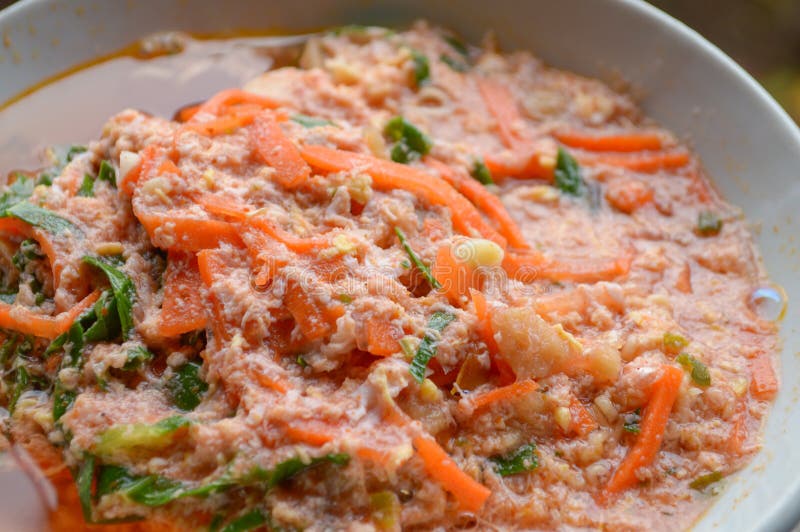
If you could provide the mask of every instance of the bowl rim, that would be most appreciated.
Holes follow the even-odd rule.
[[[687,42],[692,45],[692,52],[703,56],[706,61],[717,64],[746,90],[749,98],[762,104],[768,113],[763,120],[772,122],[782,137],[800,152],[800,129],[787,113],[764,88],[742,67],[715,45],[689,26],[653,5],[643,0],[610,0],[621,5],[621,9],[626,10],[667,30],[671,39]],[[764,531],[781,530],[791,531],[800,521],[800,475],[764,511],[757,528]],[[28,14],[37,9],[41,9],[53,4],[55,0],[18,0],[0,11],[0,23],[23,22]],[[65,64],[50,75],[66,71],[83,62],[78,61],[73,64]],[[33,82],[29,87],[47,79],[49,75]],[[773,404],[768,415],[775,415],[775,404]],[[755,457],[767,451],[762,449],[757,455],[751,457],[751,464]],[[789,381],[784,378],[782,385],[788,387]],[[788,327],[789,323],[784,323],[781,334]],[[9,94],[8,98],[15,98],[18,94]],[[785,346],[779,353],[785,356]],[[800,404],[795,404],[794,408],[800,408]],[[2,98],[1,105],[7,98]],[[698,521],[704,520],[702,515]]]

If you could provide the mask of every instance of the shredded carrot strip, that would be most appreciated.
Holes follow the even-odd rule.
[[[279,270],[286,265],[286,260],[278,258],[280,250],[278,248],[280,243],[262,231],[242,224],[241,229],[241,236],[244,241],[249,253],[254,274],[253,280],[256,285],[260,287],[264,287],[268,285],[277,274]]]
[[[548,259],[538,253],[508,253],[504,258],[503,266],[512,277],[524,282],[530,282],[537,279],[546,279],[556,281],[567,281],[587,283],[613,279],[628,274],[632,258],[627,254],[613,259],[595,259],[573,260]]]
[[[155,245],[164,248],[185,251],[198,251],[217,247],[224,242],[241,247],[241,239],[235,225],[224,221],[198,218],[194,215],[178,209],[159,214],[142,213],[134,205],[134,213],[143,226]]]
[[[614,207],[623,213],[630,214],[654,201],[654,190],[650,185],[639,180],[627,178],[615,178],[608,183],[606,189],[605,196],[608,202]]]
[[[687,151],[679,149],[678,150],[668,151],[632,153],[594,153],[588,154],[577,152],[572,152],[580,164],[589,166],[602,165],[621,167],[644,173],[652,173],[662,169],[676,168],[688,165],[691,160],[691,156]]]
[[[291,423],[287,422],[280,422],[287,437],[295,441],[315,446],[321,446],[331,441],[335,438],[335,430],[329,425],[320,421],[314,420],[298,420]]]
[[[34,312],[26,307],[0,302],[0,327],[13,330],[21,333],[49,339],[53,339],[68,330],[74,322],[82,313],[93,305],[100,298],[101,290],[95,290],[72,308],[55,316],[47,316]]]
[[[140,160],[139,164],[128,172],[126,175],[122,176],[118,187],[129,194],[132,194],[135,187],[142,176],[146,176],[150,174],[155,166],[156,162],[163,157],[164,151],[160,146],[153,144],[149,144],[139,152]]]
[[[490,490],[462,471],[449,455],[439,445],[431,436],[423,435],[414,438],[413,443],[422,461],[426,471],[431,477],[441,484],[443,488],[453,494],[462,509],[475,513],[479,511],[491,494]]]
[[[474,412],[478,412],[492,405],[522,396],[535,391],[538,387],[537,383],[527,378],[526,380],[518,381],[511,384],[493,389],[479,394],[469,395],[464,400],[467,404],[471,406]]]
[[[505,146],[513,149],[523,140],[520,135],[513,127],[515,123],[519,123],[521,119],[516,101],[508,88],[500,83],[484,78],[479,78],[477,82],[479,91],[490,113],[495,120],[498,133]]]
[[[554,137],[567,146],[593,151],[630,152],[649,150],[658,150],[662,148],[664,143],[663,135],[657,132],[649,131],[606,132],[596,132],[574,129],[562,129],[554,132]]]
[[[664,365],[661,369],[661,374],[652,386],[650,399],[644,410],[640,424],[640,432],[635,442],[607,484],[604,490],[603,498],[623,491],[637,484],[638,480],[636,474],[638,470],[651,464],[659,451],[670,413],[679,391],[683,377],[683,371],[676,366]]]
[[[768,400],[773,399],[778,390],[778,381],[771,361],[768,355],[764,354],[751,360],[749,365],[751,375],[750,392],[753,397],[762,400]]]
[[[469,264],[458,259],[449,245],[444,245],[438,249],[435,261],[431,268],[431,273],[441,286],[439,290],[445,294],[453,306],[463,306],[464,298],[472,288],[479,288],[476,270]]]
[[[215,215],[230,218],[237,221],[245,221],[252,209],[249,205],[239,203],[232,199],[218,194],[205,194],[197,199],[197,203],[199,204],[208,212]]]
[[[580,437],[584,437],[598,427],[597,422],[589,411],[577,398],[573,396],[570,402],[569,409],[571,417],[569,432],[576,434]]]
[[[385,317],[373,315],[366,320],[365,324],[367,347],[367,351],[373,355],[382,356],[389,356],[400,351],[399,339],[402,335],[402,330]]]
[[[203,104],[196,104],[181,108],[177,113],[176,116],[178,122],[184,123],[191,119],[199,110]]]
[[[233,88],[220,91],[205,102],[197,109],[193,116],[202,113],[208,113],[214,115],[220,115],[226,107],[239,104],[253,104],[265,108],[274,108],[279,107],[279,103],[269,98],[239,89]]]
[[[284,304],[294,318],[303,334],[310,342],[330,335],[335,330],[336,320],[344,314],[344,307],[338,304],[330,305],[322,304],[305,291],[297,282],[289,281],[284,298]]]
[[[207,121],[199,122],[192,121],[187,123],[183,126],[184,130],[195,131],[206,136],[215,136],[234,133],[238,129],[245,127],[253,123],[260,110],[258,109],[246,108],[248,109],[238,109],[222,116]]]
[[[164,286],[164,297],[158,325],[159,334],[169,337],[178,335],[205,327],[207,320],[201,288],[202,283],[196,257],[192,254],[187,254],[175,251],[169,251]]]
[[[260,216],[253,216],[248,219],[247,224],[258,229],[278,241],[284,244],[288,248],[299,253],[304,253],[325,248],[331,245],[328,239],[324,237],[312,238],[307,238],[299,237],[282,229],[275,225],[265,218]]]
[[[491,359],[492,368],[498,375],[501,386],[508,385],[516,381],[516,375],[511,367],[504,358],[500,355],[498,346],[494,337],[489,312],[489,307],[485,296],[481,291],[471,288],[470,294],[475,310],[476,317],[478,318],[478,326],[477,330],[480,337],[486,345]]]
[[[9,217],[0,218],[0,232],[7,233],[17,236],[27,236],[31,234],[31,226],[28,224],[16,218]]]
[[[254,125],[250,130],[252,142],[256,154],[261,161],[275,169],[274,179],[286,188],[294,188],[305,182],[311,174],[311,169],[301,156],[300,152],[293,142],[283,132],[280,126],[272,115],[262,115],[255,120]]]
[[[449,207],[454,225],[459,232],[471,236],[475,233],[494,241],[505,249],[507,241],[482,219],[481,215],[469,201],[444,181],[425,172],[409,166],[379,159],[371,156],[313,145],[302,147],[301,154],[306,161],[314,167],[325,171],[338,172],[360,169],[372,177],[374,187],[382,190],[403,189],[422,197],[430,203]]]
[[[554,178],[554,169],[556,158],[556,147],[554,143],[543,140],[519,148],[514,151],[508,151],[498,154],[485,154],[484,160],[487,167],[496,181],[502,181],[506,176],[520,179],[538,179],[552,182]]]
[[[283,394],[287,392],[290,388],[290,386],[286,378],[280,376],[274,377],[258,371],[254,369],[253,375],[258,382],[263,386]]]
[[[498,230],[506,239],[511,247],[522,249],[529,247],[520,229],[508,212],[500,199],[479,182],[471,178],[462,178],[447,165],[438,160],[431,157],[426,157],[425,163],[437,170],[442,178],[468,199],[498,225]]]

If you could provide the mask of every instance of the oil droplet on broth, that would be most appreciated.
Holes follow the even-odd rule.
[[[767,321],[776,322],[781,320],[785,316],[788,300],[787,295],[781,286],[775,284],[771,284],[766,286],[760,287],[752,292],[749,303],[751,307],[758,316]]]

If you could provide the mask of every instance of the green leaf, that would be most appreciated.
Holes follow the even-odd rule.
[[[40,228],[54,234],[61,234],[66,232],[70,232],[74,234],[81,234],[80,229],[69,221],[49,210],[25,201],[22,201],[5,210],[5,216],[12,216],[29,224]]]
[[[84,175],[82,183],[77,192],[77,196],[86,197],[94,197],[94,185],[95,179],[88,173]]]
[[[411,49],[411,56],[414,67],[413,69],[414,73],[414,79],[417,87],[420,87],[430,81],[430,65],[427,56],[416,50]]]
[[[411,247],[401,229],[395,226],[395,231],[400,241],[401,245],[408,255],[411,261],[420,271],[433,289],[437,289],[441,288],[441,284],[435,278],[432,274],[428,266],[424,264],[420,258]]]
[[[556,164],[555,175],[555,185],[563,192],[575,196],[580,196],[583,190],[584,184],[579,165],[575,159],[563,148],[559,146]]]
[[[723,225],[723,222],[716,213],[709,211],[701,211],[698,215],[696,231],[699,235],[705,237],[718,235],[722,229]]]
[[[291,120],[301,125],[306,128],[311,128],[329,126],[335,126],[334,122],[329,120],[310,116],[302,114],[296,114],[291,117]]]
[[[507,455],[499,455],[489,458],[494,464],[494,469],[497,474],[501,476],[507,476],[535,470],[538,466],[538,459],[535,442],[531,442],[521,447]]]
[[[107,261],[93,256],[83,256],[82,261],[98,268],[104,272],[110,283],[114,296],[117,312],[122,333],[123,339],[127,339],[133,327],[132,307],[136,297],[136,293],[134,285],[129,277]]]
[[[191,421],[181,416],[173,416],[164,419],[154,424],[122,424],[113,426],[99,434],[98,439],[93,448],[94,453],[101,456],[112,455],[116,452],[126,452],[144,449],[149,451],[163,449],[173,444],[175,434],[179,429],[190,426]]]
[[[25,366],[21,365],[16,368],[15,382],[8,405],[8,411],[12,414],[14,413],[17,402],[24,391],[29,387],[30,381],[30,376]]]
[[[91,313],[86,316],[86,320],[91,323],[85,333],[84,338],[88,342],[111,341],[119,336],[121,331],[121,327],[115,298],[112,290],[104,290],[98,300],[93,306]]]
[[[475,162],[471,173],[472,177],[484,185],[493,185],[494,183],[491,173],[487,166],[485,164],[483,160],[479,158]]]
[[[76,399],[77,395],[74,391],[64,389],[60,381],[56,381],[56,383],[53,394],[53,419],[57,422],[71,407]]]
[[[641,418],[641,410],[637,408],[636,410],[623,416],[623,430],[630,433],[635,434],[639,434],[641,430],[640,426]]]
[[[79,498],[84,518],[87,523],[93,522],[92,501],[92,486],[94,478],[95,466],[95,456],[87,455],[78,470],[76,481]]]
[[[400,116],[396,116],[388,121],[384,129],[384,134],[392,141],[396,143],[391,151],[391,156],[393,161],[405,164],[418,159],[429,152],[433,145],[431,139],[415,126]]]
[[[702,475],[696,478],[690,482],[689,486],[690,488],[698,491],[702,491],[711,485],[722,480],[723,476],[721,472],[717,471]]]
[[[705,387],[709,386],[711,383],[711,379],[709,371],[706,365],[701,361],[689,354],[684,352],[678,355],[675,360],[679,363],[686,369],[691,371],[691,378],[697,385]]]
[[[343,466],[348,464],[350,460],[350,456],[344,453],[334,453],[315,458],[307,462],[298,457],[287,460],[279,463],[270,471],[265,472],[261,475],[256,475],[256,477],[261,476],[269,489],[273,488],[299,474],[324,463],[332,463],[336,465]]]
[[[200,403],[202,399],[202,395],[208,390],[208,384],[203,381],[199,375],[201,365],[194,362],[188,362],[174,371],[174,375],[166,382],[166,387],[173,402],[177,407],[183,410],[188,411],[194,410]]]
[[[154,358],[153,353],[143,346],[137,346],[128,350],[126,361],[122,369],[125,371],[137,371]]]
[[[465,64],[446,55],[440,55],[440,60],[453,70],[457,72],[463,73],[469,70],[469,66]]]
[[[32,195],[34,186],[34,181],[26,176],[18,173],[16,179],[0,197],[0,216],[8,216],[7,212],[9,208],[28,198]]]
[[[84,343],[83,328],[77,320],[70,328],[63,340],[59,337],[53,342],[61,345],[64,349],[64,355],[61,362],[61,368],[74,367],[80,367],[83,363],[83,351]],[[53,415],[54,421],[58,421],[73,404],[77,396],[76,392],[65,388],[60,379],[56,379],[53,395]]]
[[[14,354],[17,343],[20,337],[20,334],[15,332],[10,332],[7,338],[0,349],[0,365],[5,365],[8,360],[12,357],[12,354]]]
[[[223,528],[221,532],[244,532],[256,529],[267,523],[269,518],[260,510],[253,510],[239,517]]]
[[[97,181],[105,181],[109,183],[112,187],[116,187],[116,173],[112,165],[107,161],[103,160],[100,165],[97,177]]]
[[[455,315],[450,313],[438,311],[432,315],[427,327],[435,333],[427,332],[419,344],[417,351],[410,365],[410,372],[417,382],[420,383],[424,380],[427,366],[431,359],[436,355],[439,338],[439,334],[455,319]]]

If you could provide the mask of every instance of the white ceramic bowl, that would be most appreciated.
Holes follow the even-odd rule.
[[[492,28],[506,49],[528,48],[554,66],[605,79],[626,79],[641,95],[646,113],[691,142],[727,199],[743,207],[748,217],[763,227],[757,238],[769,272],[786,289],[791,301],[800,301],[800,257],[794,243],[800,197],[800,132],[778,105],[737,65],[693,31],[645,3],[637,0],[605,0],[451,1],[444,0],[342,1],[307,0],[295,1],[244,0],[239,2],[220,2],[213,0],[26,0],[0,13],[0,32],[6,44],[0,48],[0,103],[27,87],[76,64],[113,51],[153,31],[176,29],[207,33],[238,29],[276,29],[300,31],[350,23],[404,24],[421,17],[451,27],[474,41]],[[735,476],[713,507],[697,525],[695,530],[790,530],[800,518],[800,413],[797,380],[800,368],[797,306],[791,303],[783,327],[782,388],[766,426],[763,450],[746,470]],[[16,127],[0,118],[0,143]],[[44,131],[47,127],[46,117],[33,117]]]

